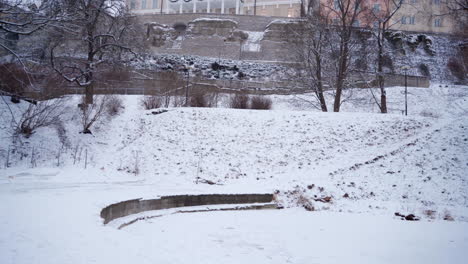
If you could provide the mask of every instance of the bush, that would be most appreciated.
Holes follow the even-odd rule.
[[[451,57],[448,62],[447,65],[448,68],[452,74],[453,75],[460,80],[464,80],[465,76],[465,71],[464,67],[456,58],[452,57]]]
[[[209,107],[209,104],[207,99],[204,93],[201,92],[193,94],[190,98],[190,106],[193,107]]]
[[[124,108],[122,99],[116,95],[109,95],[109,97],[106,103],[106,110],[109,116],[113,116],[118,115],[121,110],[122,109]]]
[[[141,104],[143,105],[144,109],[148,110],[162,107],[163,103],[163,98],[159,96],[152,95],[150,96],[144,96],[141,100]]]
[[[86,98],[84,94],[82,101],[80,105],[81,109],[81,120],[83,129],[81,133],[87,134],[91,134],[90,127],[96,122],[101,119],[105,111],[107,103],[110,97],[109,95],[93,96],[94,104],[86,104],[85,102]]]
[[[261,96],[254,96],[251,100],[251,104],[250,108],[253,109],[263,110],[267,110],[271,109],[272,105],[272,100],[269,98]]]
[[[64,104],[63,103],[63,99],[58,99],[50,100],[38,102],[36,105],[30,104],[27,108],[21,115],[18,121],[15,125],[15,134],[22,134],[27,138],[31,136],[38,128],[52,126],[60,123],[60,118],[63,113]]]
[[[218,93],[215,91],[211,91],[206,87],[201,86],[203,87],[196,87],[192,90],[189,101],[191,107],[217,107],[218,101]]]
[[[230,108],[241,109],[248,109],[249,107],[249,99],[250,99],[248,95],[238,93],[233,96],[230,97],[229,106]]]

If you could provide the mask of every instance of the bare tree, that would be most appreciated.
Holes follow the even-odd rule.
[[[327,112],[327,106],[324,94],[324,86],[327,81],[324,70],[327,68],[325,64],[329,64],[329,33],[330,29],[326,19],[322,18],[319,14],[315,14],[309,15],[301,22],[301,24],[296,30],[287,30],[295,35],[292,38],[298,40],[292,43],[295,46],[297,65],[295,73],[295,78],[301,85],[311,89],[319,103],[319,109],[324,112]]]
[[[34,134],[38,128],[51,126],[59,124],[61,121],[61,117],[64,112],[64,98],[58,98],[50,100],[36,102],[35,104],[29,104],[25,107],[24,105],[13,107],[2,95],[1,97],[3,102],[6,106],[11,117],[11,125],[13,137],[15,138],[19,135],[23,135],[27,138]]]
[[[92,104],[94,91],[95,79],[95,75],[98,74],[99,65],[105,62],[110,63],[116,63],[122,61],[126,52],[131,52],[129,35],[130,35],[132,23],[126,9],[124,0],[62,0],[63,4],[59,7],[66,15],[67,19],[58,30],[60,36],[56,38],[50,52],[51,64],[54,70],[69,82],[85,88],[85,104]]]
[[[387,34],[388,34],[389,30],[393,25],[391,24],[392,19],[401,7],[403,3],[403,0],[382,0],[378,3],[381,5],[375,6],[369,11],[367,16],[368,22],[367,20],[368,25],[372,27],[372,31],[373,35],[376,40],[377,48],[377,69],[376,67],[377,75],[377,82],[379,87],[380,93],[380,104],[376,99],[376,102],[382,114],[383,113],[387,113],[387,100],[385,86],[385,81],[383,69],[385,61],[385,56],[387,52],[385,43]]]
[[[461,33],[465,38],[468,34],[468,0],[446,0],[445,6],[446,5],[448,10],[447,15],[451,16],[453,20],[454,20],[457,27],[458,28],[457,33]],[[446,14],[441,14],[444,15]]]
[[[332,48],[333,48],[332,53],[335,54],[336,60],[334,61],[336,74],[334,82],[335,95],[333,108],[334,112],[338,112],[343,101],[342,98],[343,91],[347,85],[347,79],[351,70],[351,57],[353,54],[353,49],[352,38],[355,27],[359,26],[359,18],[365,13],[366,8],[363,4],[365,0],[327,0],[327,2],[322,5],[320,12],[334,25],[334,29],[332,31],[334,36],[331,36]],[[333,44],[334,39],[339,43],[337,45]]]
[[[27,86],[31,88],[35,88],[32,75],[36,74],[34,66],[27,58],[36,50],[43,50],[41,41],[37,40],[43,36],[44,29],[56,22],[60,21],[61,17],[60,13],[54,11],[51,7],[57,0],[42,1],[18,0],[0,0],[0,54],[5,54],[12,55],[12,59],[7,65],[3,65],[4,68],[11,69],[10,73],[2,72],[9,75],[0,77],[0,79],[15,79],[22,80],[22,84],[14,86],[6,87],[8,92],[12,94],[12,100],[20,96],[20,92]],[[0,87],[1,90],[5,90],[5,87]],[[28,41],[22,40],[27,39]]]
[[[39,31],[51,23],[57,20],[58,14],[54,12],[51,12],[50,5],[55,0],[45,1],[38,6],[31,1],[15,0],[0,0],[0,47],[16,57],[19,60],[21,56],[15,52],[15,45],[20,36],[28,36]]]

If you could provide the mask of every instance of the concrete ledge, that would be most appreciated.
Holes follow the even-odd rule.
[[[208,194],[204,195],[186,195],[164,196],[159,199],[153,199],[147,200],[137,199],[129,200],[110,205],[101,210],[100,216],[104,219],[104,225],[115,219],[122,217],[147,211],[173,208],[191,206],[224,204],[241,204],[264,203],[269,203],[273,201],[274,197],[272,194]]]

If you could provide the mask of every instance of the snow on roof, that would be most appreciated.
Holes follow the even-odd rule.
[[[189,23],[204,22],[210,21],[227,22],[231,22],[237,25],[238,23],[237,21],[230,19],[214,18],[198,18],[194,20]]]
[[[272,21],[265,27],[268,28],[273,24],[293,24],[298,23],[301,21],[297,19],[276,19]]]

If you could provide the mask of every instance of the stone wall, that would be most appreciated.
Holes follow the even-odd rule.
[[[292,19],[276,17],[249,16],[241,15],[237,16],[214,14],[176,14],[172,15],[143,15],[138,17],[142,23],[155,22],[165,24],[169,29],[176,23],[184,23],[188,25],[190,21],[200,18],[228,20],[235,21],[237,25],[227,30],[221,30],[221,35],[218,31],[216,23],[206,23],[194,31],[189,30],[182,32],[178,36],[174,36],[162,46],[152,45],[149,49],[151,54],[173,54],[182,56],[193,55],[222,59],[240,60],[245,61],[290,63],[295,61],[294,45],[290,42],[296,38],[290,33],[300,32],[300,28],[295,28],[297,19]],[[457,36],[434,34],[426,34],[414,32],[392,32],[388,38],[388,44],[391,51],[389,57],[392,64],[389,71],[393,74],[403,74],[402,66],[410,66],[408,74],[416,76],[426,76],[430,79],[442,82],[449,82],[462,83],[467,79],[459,80],[447,69],[448,60],[456,58],[456,53],[459,45],[464,40]],[[370,46],[375,42],[370,34],[361,39],[361,44],[365,50],[365,45]],[[368,56],[362,56],[370,62],[375,59],[375,54],[371,50],[363,52]],[[248,39],[230,36],[236,32],[242,32],[248,35]],[[367,63],[370,67],[368,71],[373,71],[374,64]],[[207,34],[193,34],[201,31],[211,33]],[[414,86],[428,86],[417,84]]]
[[[269,23],[275,20],[295,20],[283,17],[267,17],[263,16],[241,15],[217,14],[162,14],[164,15],[156,14],[150,14],[148,15],[138,15],[137,17],[139,22],[144,24],[148,23],[155,22],[172,26],[176,23],[183,23],[187,24],[192,21],[196,19],[201,17],[206,18],[214,18],[229,19],[238,22],[238,28],[243,30],[250,31],[264,31]]]
[[[115,219],[122,217],[147,211],[173,208],[189,206],[211,205],[222,204],[239,204],[262,203],[269,203],[273,201],[274,197],[272,194],[209,194],[205,195],[188,195],[164,196],[159,199],[144,200],[140,199],[129,200],[107,206],[101,211],[100,215],[104,220],[104,225]]]
[[[271,17],[237,15],[239,16],[214,14],[182,14],[160,15],[155,14],[153,15],[142,15],[137,17],[139,22],[150,28],[147,31],[148,42],[151,53],[156,54],[194,55],[226,59],[245,60],[274,61],[290,61],[293,59],[290,52],[285,52],[288,50],[288,46],[284,39],[279,37],[281,33],[278,28],[269,26],[274,21],[295,21],[294,19]],[[251,44],[258,45],[258,49],[252,51],[247,48],[252,40],[248,37],[262,36],[267,33],[267,38],[260,37],[258,41]],[[175,32],[172,28],[176,25],[184,24],[188,27],[186,31]],[[161,30],[154,30],[154,25],[160,26]],[[160,39],[166,40],[161,46]],[[285,25],[288,23],[279,23]]]

